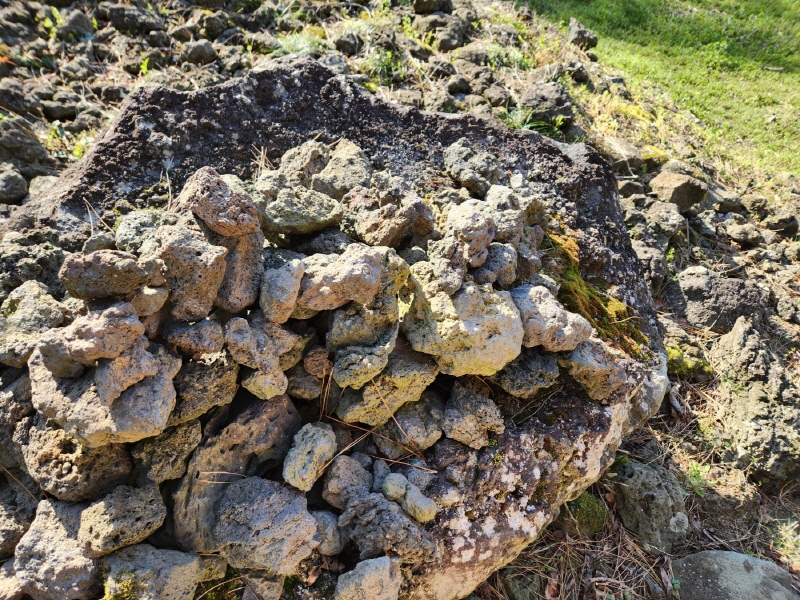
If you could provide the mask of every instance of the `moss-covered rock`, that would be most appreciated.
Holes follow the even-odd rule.
[[[701,348],[677,323],[665,317],[659,319],[665,330],[664,341],[667,352],[668,364],[668,373],[683,379],[699,382],[708,381],[712,375],[712,369]]]
[[[574,537],[589,537],[601,531],[606,523],[608,516],[608,509],[603,501],[585,490],[577,499],[565,504],[561,513],[554,525]]]

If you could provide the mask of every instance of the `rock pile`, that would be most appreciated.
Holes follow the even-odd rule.
[[[101,589],[153,597],[169,588],[173,597],[190,599],[198,583],[220,576],[230,564],[260,598],[278,598],[288,575],[301,582],[322,565],[338,564],[335,599],[363,598],[367,589],[381,598],[461,598],[533,540],[562,502],[575,497],[607,467],[624,431],[654,411],[663,396],[666,363],[645,286],[625,287],[626,269],[639,269],[627,242],[568,259],[545,252],[545,238],[568,248],[587,246],[593,224],[560,194],[575,193],[622,224],[610,174],[591,154],[571,157],[582,164],[568,193],[540,177],[518,149],[498,155],[472,137],[452,137],[456,127],[428,164],[438,164],[445,174],[433,190],[408,166],[401,148],[382,156],[361,139],[349,139],[332,128],[324,141],[309,136],[281,152],[276,167],[240,177],[208,164],[186,171],[182,188],[165,206],[125,211],[112,232],[93,232],[78,251],[65,254],[57,273],[58,288],[30,279],[10,292],[2,305],[2,410],[3,481],[0,508],[9,527],[2,529],[3,584],[13,599],[27,593],[36,600],[96,598]],[[557,277],[565,267],[606,252],[606,262],[593,260],[617,285],[618,303],[644,322],[634,347],[609,338],[590,312],[582,315],[563,306],[581,299],[559,293]],[[276,96],[252,96],[253,88],[297,83],[295,96],[329,85],[345,85],[347,99],[335,111],[361,103],[393,128],[396,110],[378,104],[305,60],[213,92],[241,96],[270,110]],[[556,157],[560,151],[534,134],[515,134],[514,145],[535,144]],[[305,109],[300,99],[278,96],[282,113]],[[225,164],[215,150],[199,159]],[[453,126],[431,117],[438,128]],[[550,218],[561,205],[562,220]]]

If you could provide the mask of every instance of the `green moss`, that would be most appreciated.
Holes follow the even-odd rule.
[[[583,492],[576,500],[569,502],[565,505],[565,519],[569,529],[573,529],[574,533],[583,537],[590,536],[595,534],[602,530],[608,517],[608,509],[602,501],[588,492]]]
[[[668,373],[679,377],[683,379],[701,381],[707,381],[712,375],[712,369],[709,363],[701,356],[695,356],[678,346],[667,346],[668,369]]]
[[[119,573],[115,582],[116,593],[111,593],[110,588],[110,579],[105,580],[103,600],[138,600],[139,597],[137,593],[138,587],[134,574]]]
[[[634,315],[624,303],[607,295],[596,286],[586,281],[580,273],[579,248],[574,239],[549,233],[548,238],[554,247],[560,272],[555,274],[560,286],[558,298],[569,310],[585,317],[602,338],[613,341],[632,357],[641,358],[648,341],[640,329],[638,316]]]

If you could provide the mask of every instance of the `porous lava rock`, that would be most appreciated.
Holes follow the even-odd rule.
[[[16,294],[3,311],[7,364],[20,372],[3,379],[3,402],[22,417],[12,433],[4,419],[0,433],[15,445],[3,460],[20,460],[53,499],[44,499],[4,573],[36,597],[92,597],[106,571],[108,590],[120,590],[130,583],[187,597],[202,577],[195,553],[220,553],[259,594],[280,594],[283,578],[314,567],[320,552],[343,559],[323,563],[351,567],[337,577],[336,598],[352,598],[380,589],[381,599],[452,600],[463,597],[535,539],[565,501],[575,498],[609,466],[623,435],[658,410],[667,387],[666,360],[647,281],[628,238],[612,169],[587,146],[557,144],[529,131],[511,130],[471,117],[427,113],[387,104],[309,58],[280,59],[228,83],[189,93],[142,86],[128,96],[110,130],[52,186],[13,213],[0,232],[18,262],[40,261],[45,266],[2,279],[3,298]],[[120,223],[114,235],[94,236],[86,205]],[[536,402],[535,413],[520,426],[507,406]],[[136,10],[108,4],[109,19],[125,22]],[[251,149],[261,147],[271,168],[256,172]],[[623,318],[612,324],[597,308],[598,297]],[[416,10],[425,13],[447,3],[419,3]]]

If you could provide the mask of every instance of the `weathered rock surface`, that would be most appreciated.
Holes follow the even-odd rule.
[[[35,489],[35,482],[22,471],[4,471],[0,477],[0,558],[4,559],[13,556],[15,547],[33,522],[38,502],[31,494],[31,490]]]
[[[326,423],[317,422],[304,425],[295,436],[292,447],[286,457],[283,467],[283,476],[286,481],[301,491],[309,491],[336,453],[336,436],[331,426]]]
[[[491,399],[484,397],[457,383],[453,388],[450,398],[445,406],[442,427],[445,435],[476,449],[489,445],[489,432],[500,434],[505,430],[501,413]]]
[[[163,264],[156,260],[149,259],[138,260],[134,255],[116,250],[98,250],[88,254],[76,253],[69,256],[64,262],[59,272],[59,277],[67,290],[73,297],[85,300],[91,300],[133,294],[138,288],[148,285],[161,285],[164,281],[160,274]]]
[[[402,580],[400,573],[400,565],[398,560],[387,557],[382,557],[359,562],[354,569],[340,576],[337,582],[334,600],[356,600],[367,597],[376,600],[397,600]]]
[[[38,506],[35,520],[16,548],[14,567],[19,584],[27,594],[43,600],[62,600],[66,598],[77,600],[91,600],[101,589],[99,561],[91,557],[77,538],[81,513],[87,505],[48,500],[42,500]]]
[[[689,528],[689,522],[679,484],[671,473],[662,467],[654,464],[648,465],[631,460],[622,465],[615,480],[618,497],[618,512],[625,526],[635,534],[646,549],[655,552],[670,553],[675,545],[679,545],[685,541]]]
[[[680,583],[681,597],[687,600],[705,600],[711,598],[722,600],[736,600],[744,598],[755,600],[798,600],[800,596],[794,589],[791,575],[773,563],[743,554],[725,551],[704,551],[673,561],[673,574]]]
[[[199,582],[204,581],[201,556],[165,549],[158,549],[144,543],[124,548],[104,558],[103,565],[108,573],[107,584],[107,593],[113,597],[131,595],[140,600],[192,600]]]
[[[139,469],[139,478],[158,484],[165,481],[182,477],[186,470],[186,462],[190,454],[199,444],[202,438],[202,433],[200,423],[195,420],[170,428],[157,436],[140,441],[131,448],[131,453]]]
[[[511,296],[521,315],[524,332],[523,345],[527,347],[541,346],[548,351],[557,352],[573,350],[580,344],[588,340],[592,333],[592,327],[585,318],[577,314],[566,311],[544,286],[525,286],[515,287],[511,292]]]

